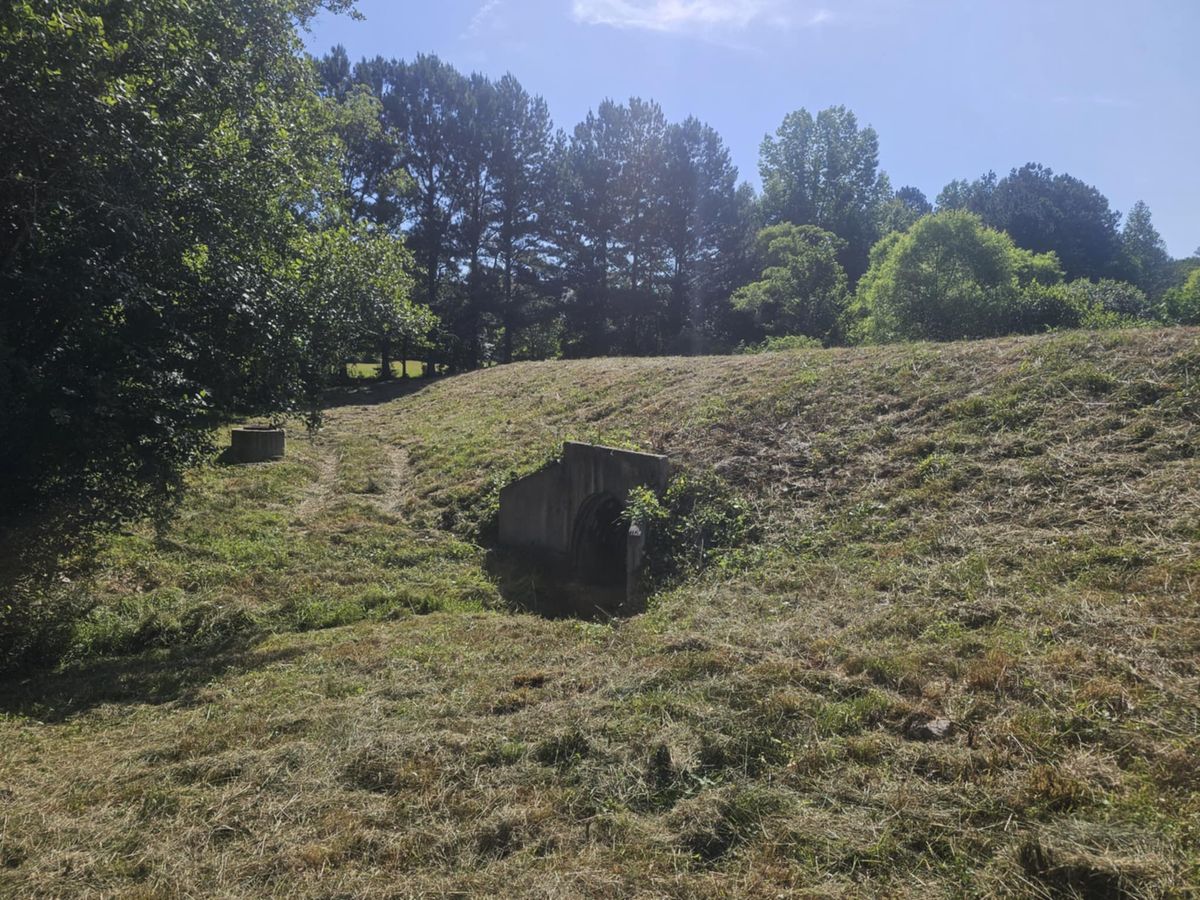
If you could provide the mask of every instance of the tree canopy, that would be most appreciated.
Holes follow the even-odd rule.
[[[734,307],[749,312],[767,336],[802,335],[825,341],[833,338],[850,297],[847,275],[837,259],[846,243],[833,234],[813,226],[781,224],[764,228],[757,237],[757,256],[763,268],[760,279],[742,287],[733,296]]]
[[[987,227],[977,214],[953,209],[924,217],[905,233],[895,233],[881,241],[871,253],[871,266],[859,286],[858,298],[862,320],[857,326],[857,334],[871,340],[918,339],[949,340],[990,336],[1018,330],[1021,319],[1022,289],[1032,284],[1050,284],[1061,280],[1062,274],[1054,254],[1034,254],[1018,248],[1007,234]]]
[[[841,105],[820,111],[815,117],[805,108],[787,115],[778,130],[764,139],[760,153],[760,174],[763,182],[762,211],[767,224],[782,223],[817,226],[838,236],[845,242],[842,259],[845,267],[855,279],[865,271],[869,251],[878,235],[873,213],[886,191],[878,170],[878,136],[872,127],[859,127],[855,114]]]
[[[909,232],[936,208],[921,190],[909,185],[896,190],[879,165],[879,136],[844,106],[791,112],[760,146],[761,195],[743,182],[718,132],[694,118],[672,122],[652,99],[603,100],[572,128],[556,131],[545,103],[508,75],[496,82],[480,74],[464,75],[437,57],[351,62],[337,47],[319,65],[327,94],[353,109],[350,120],[369,109],[362,92],[372,95],[380,116],[377,130],[358,125],[346,142],[357,150],[345,178],[349,196],[376,226],[405,238],[415,253],[418,298],[438,312],[443,324],[433,336],[430,358],[440,369],[455,370],[524,358],[726,351],[799,328],[820,330],[822,341],[846,339],[850,333],[793,318],[812,299],[794,266],[754,258],[755,236],[763,226],[810,226],[837,238],[837,261],[846,276],[847,291],[861,294],[875,244]],[[1068,279],[1130,281],[1156,302],[1169,287],[1182,283],[1188,269],[1168,260],[1145,205],[1134,206],[1124,223],[1098,190],[1071,176],[1032,162],[1007,174],[949,183],[938,196],[936,209],[971,211],[1035,260],[1052,252]],[[1009,323],[1022,330],[1061,325],[1061,308],[1044,297]]]
[[[980,215],[985,224],[1008,234],[1019,247],[1039,253],[1055,252],[1068,278],[1112,278],[1124,275],[1124,255],[1119,231],[1120,215],[1111,209],[1107,200],[1097,189],[1070,175],[1054,173],[1050,168],[1030,162],[998,181],[992,172],[973,182],[952,182],[939,194],[938,209],[963,209]]]
[[[208,450],[212,427],[234,415],[312,414],[359,313],[402,308],[407,286],[403,253],[355,230],[341,201],[343,149],[334,132],[335,112],[317,95],[311,63],[303,56],[296,28],[320,8],[343,8],[345,3],[302,0],[247,0],[243,3],[81,0],[69,3],[12,2],[0,16],[0,204],[5,212],[0,233],[0,422],[0,511],[86,525],[159,509],[176,488],[181,470]],[[389,261],[371,271],[338,259],[376,251]],[[364,144],[376,139],[372,110],[357,116]]]

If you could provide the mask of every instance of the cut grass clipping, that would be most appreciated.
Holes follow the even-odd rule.
[[[109,541],[96,568],[57,592],[86,612],[58,641],[55,670],[0,685],[0,896],[36,896],[847,896],[1185,897],[1200,883],[1200,615],[1200,470],[1200,342],[1194,329],[1056,335],[972,343],[767,353],[731,358],[526,363],[418,385],[363,387],[343,393],[316,440],[294,439],[284,463],[195,471],[186,507],[164,535],[140,526]],[[507,609],[485,567],[496,486],[552,457],[568,438],[668,452],[684,474],[663,499],[639,498],[629,514],[662,517],[655,587],[646,615],[609,623],[543,619]]]

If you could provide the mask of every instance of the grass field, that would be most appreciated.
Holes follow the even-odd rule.
[[[381,368],[381,363],[352,363],[347,365],[347,371],[350,378],[363,379],[378,379]],[[392,369],[393,377],[400,378],[405,370],[409,378],[418,378],[423,375],[424,363],[417,361],[408,361],[403,368],[399,362],[392,362]]]
[[[1200,331],[1178,328],[716,358],[526,363],[438,381],[363,387],[338,394],[316,439],[293,435],[285,463],[195,471],[189,500],[166,535],[136,527],[105,546],[97,572],[60,589],[95,603],[58,671],[0,686],[0,896],[687,896],[1004,896],[1187,897],[1200,885]],[[647,614],[618,621],[547,620],[512,610],[489,574],[487,539],[499,485],[549,459],[565,439],[595,440],[668,452],[685,471],[717,474],[751,513],[757,538],[651,598]],[[921,728],[938,717],[954,723],[941,741]]]

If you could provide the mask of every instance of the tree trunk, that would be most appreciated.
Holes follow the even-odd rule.
[[[503,290],[504,294],[502,322],[504,330],[502,357],[503,363],[511,363],[513,355],[513,328],[512,289],[512,251],[510,247],[506,253]]]
[[[379,376],[381,381],[389,380],[392,376],[391,338],[386,336],[381,339],[380,347],[381,355],[381,366]]]

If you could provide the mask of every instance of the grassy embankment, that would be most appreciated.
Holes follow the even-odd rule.
[[[831,896],[1091,893],[1097,896],[1181,896],[1200,881],[1200,555],[1200,339],[1194,330],[1075,335],[724,358],[521,364],[428,384],[367,389],[343,396],[316,441],[294,440],[286,463],[195,472],[191,499],[167,536],[136,529],[106,547],[98,574],[68,588],[97,601],[61,671],[0,687],[0,895],[351,896],[490,892],[498,896],[775,895],[791,890]],[[506,610],[474,537],[503,479],[536,466],[569,437],[661,449],[692,471],[715,471],[752,507],[761,539],[652,600],[648,614],[620,622],[550,621]],[[948,740],[920,742],[912,726],[939,715],[957,723]]]

